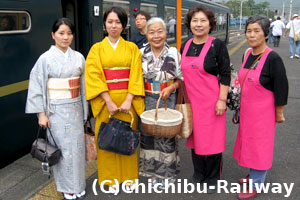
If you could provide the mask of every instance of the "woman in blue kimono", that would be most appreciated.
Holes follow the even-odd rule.
[[[85,99],[84,73],[85,59],[79,52],[73,50],[69,47],[73,39],[75,27],[68,18],[62,18],[55,21],[52,30],[52,36],[56,45],[52,45],[49,50],[41,55],[34,66],[30,74],[28,93],[26,108],[26,113],[38,113],[38,122],[41,127],[47,127],[48,137],[52,143],[49,132],[49,128],[58,147],[62,152],[62,157],[58,164],[53,166],[53,172],[56,185],[58,191],[63,193],[65,199],[74,199],[79,198],[85,195],[85,189],[86,185],[85,178],[85,152],[84,131],[83,126],[87,118],[88,108]]]

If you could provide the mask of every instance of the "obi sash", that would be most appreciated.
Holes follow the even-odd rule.
[[[161,91],[165,88],[173,84],[175,82],[172,80],[162,81],[158,81],[145,79],[145,92],[149,94],[160,94]]]
[[[80,94],[80,77],[73,77],[71,78],[49,78],[48,81],[47,86],[48,84],[48,91],[49,99],[66,99],[78,97]]]
[[[109,90],[120,89],[128,89],[129,78],[130,72],[130,68],[128,67],[120,67],[116,68],[104,68],[104,72],[106,79],[107,85]]]

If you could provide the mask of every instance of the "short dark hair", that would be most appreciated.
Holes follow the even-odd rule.
[[[280,20],[282,18],[279,16],[278,15],[277,20]]]
[[[112,12],[116,13],[118,17],[121,22],[123,29],[124,30],[126,28],[128,21],[127,13],[126,12],[123,8],[119,7],[110,7],[112,8],[108,8],[105,12],[103,18],[104,27],[106,28],[105,25],[106,20],[108,15]]]
[[[146,21],[148,21],[151,17],[151,15],[150,14],[146,12],[141,10],[142,11],[138,11],[138,12],[134,14],[135,19],[138,15],[142,15],[146,17]]]
[[[185,26],[190,30],[191,30],[190,27],[191,20],[194,14],[199,12],[203,12],[207,17],[209,21],[210,27],[209,33],[211,33],[214,29],[216,25],[216,22],[214,14],[207,6],[199,5],[201,4],[197,4],[191,7],[186,15],[185,20]]]
[[[255,16],[249,17],[247,21],[246,20],[245,33],[247,32],[247,28],[249,24],[251,24],[258,23],[261,27],[264,33],[264,35],[265,37],[269,35],[270,27],[270,22],[268,18],[266,17],[260,16],[259,15]]]
[[[70,19],[66,18],[60,18],[58,19],[54,22],[54,23],[52,27],[52,32],[55,33],[59,28],[62,24],[63,24],[67,25],[70,29],[73,35],[75,32],[75,27],[73,23]]]

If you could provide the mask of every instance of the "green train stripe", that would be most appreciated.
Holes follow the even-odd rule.
[[[27,80],[19,82],[4,86],[0,87],[0,97],[6,96],[12,94],[22,91],[27,90],[28,88],[29,80]]]
[[[0,87],[0,97],[6,96],[12,94],[23,91],[28,89],[29,80],[24,80],[26,81],[23,81],[16,83]],[[233,48],[230,50],[229,51],[229,56],[231,56],[233,54],[247,42],[247,40],[243,40]]]

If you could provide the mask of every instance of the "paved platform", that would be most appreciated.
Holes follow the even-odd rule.
[[[260,194],[256,199],[270,200],[293,199],[298,200],[300,195],[299,178],[300,172],[299,168],[300,162],[299,156],[300,152],[300,113],[300,59],[290,59],[288,50],[289,48],[289,43],[287,38],[283,38],[279,48],[274,48],[275,51],[280,54],[286,67],[290,87],[289,94],[288,105],[285,111],[286,123],[277,125],[274,152],[273,166],[269,171],[267,177],[266,182],[271,183],[281,183],[294,184],[291,194],[288,198],[285,198],[286,192],[284,186],[281,193],[275,194],[271,192],[264,194]],[[45,200],[55,200],[62,199],[62,195],[56,192],[53,180],[42,174],[39,162],[32,159],[30,155],[27,155],[8,166],[0,170],[0,200],[12,200],[27,199],[34,200],[38,199]],[[131,199],[160,200],[171,199],[176,200],[187,199],[212,199],[223,200],[236,199],[237,194],[231,193],[226,193],[222,190],[221,194],[200,194],[196,192],[183,194],[183,188],[181,193],[164,193],[159,194],[155,193],[149,193],[127,194],[123,192],[116,196],[102,193],[97,185],[96,189],[97,195],[93,192],[93,184],[97,176],[96,172],[97,168],[95,161],[87,164],[87,171],[86,175],[87,179],[87,190],[86,200],[103,199],[124,200]],[[232,111],[227,111],[227,134],[226,149],[223,155],[223,179],[227,181],[229,185],[236,183],[238,179],[248,174],[248,169],[238,166],[232,155],[236,135],[238,126],[231,123]],[[178,176],[182,181],[183,186],[183,180],[192,176],[193,169],[190,150],[185,148],[185,140],[181,140],[179,144],[179,151],[181,159],[181,172]],[[242,55],[247,47],[247,43],[242,39],[238,39],[227,46],[231,56],[231,61],[237,70],[241,64]],[[147,179],[141,177],[140,182],[147,183]],[[270,45],[271,49],[274,46]]]

